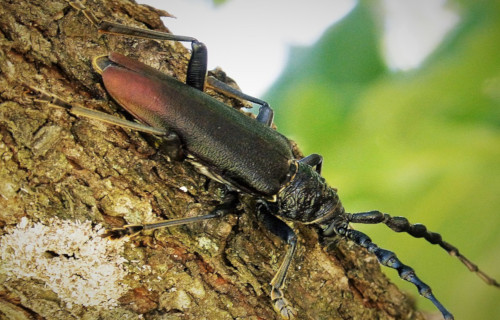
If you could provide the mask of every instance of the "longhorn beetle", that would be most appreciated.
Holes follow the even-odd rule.
[[[500,287],[499,283],[487,275],[438,234],[427,230],[424,225],[409,223],[405,217],[393,217],[378,211],[346,213],[335,189],[328,186],[321,175],[322,159],[321,155],[313,154],[301,159],[295,159],[289,139],[271,128],[273,121],[273,111],[265,101],[249,96],[212,77],[207,77],[207,48],[195,38],[127,26],[97,19],[92,12],[77,0],[67,0],[72,7],[82,12],[100,32],[152,39],[191,42],[192,50],[185,83],[179,81],[139,62],[116,53],[93,58],[94,69],[101,75],[105,87],[110,96],[144,124],[124,120],[96,111],[70,104],[39,89],[33,88],[41,101],[64,108],[77,115],[96,118],[109,123],[161,136],[165,139],[173,158],[182,156],[203,174],[226,185],[230,191],[225,202],[206,215],[141,225],[128,225],[110,230],[107,234],[113,238],[128,236],[147,230],[196,222],[221,217],[234,209],[237,192],[249,194],[256,198],[259,218],[268,229],[288,244],[288,249],[277,273],[271,281],[271,299],[276,310],[286,319],[294,318],[296,313],[284,295],[283,290],[285,278],[297,246],[297,235],[283,220],[294,221],[315,226],[321,238],[339,236],[352,241],[375,255],[381,264],[397,270],[401,278],[414,284],[421,295],[430,300],[439,310],[445,319],[453,319],[453,315],[436,298],[428,285],[419,279],[412,268],[402,263],[393,252],[380,248],[365,234],[349,227],[349,223],[374,224],[383,223],[396,232],[405,232],[416,238],[424,238],[432,244],[437,244],[450,254],[457,257],[470,271],[474,272],[489,285]],[[220,92],[261,105],[256,120],[203,93],[206,83]]]

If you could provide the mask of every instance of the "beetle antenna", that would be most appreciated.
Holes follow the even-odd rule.
[[[417,287],[419,294],[428,299],[438,308],[446,320],[453,320],[454,318],[452,314],[439,302],[432,292],[431,288],[417,277],[414,270],[410,267],[402,263],[393,252],[380,248],[375,244],[371,240],[367,235],[359,231],[351,229],[341,228],[337,230],[339,234],[348,238],[348,239],[365,248],[371,253],[375,254],[380,263],[383,265],[397,270],[401,279],[412,283]]]
[[[425,238],[430,244],[437,244],[445,250],[451,255],[456,257],[472,272],[476,273],[483,281],[489,285],[500,288],[500,283],[486,274],[486,273],[479,269],[477,265],[461,254],[457,248],[445,241],[443,241],[441,235],[427,230],[425,226],[421,224],[412,224],[404,217],[393,217],[388,214],[385,214],[379,211],[369,211],[371,212],[356,213],[348,215],[348,221],[353,223],[372,224],[383,223],[396,232],[405,232],[416,238]]]

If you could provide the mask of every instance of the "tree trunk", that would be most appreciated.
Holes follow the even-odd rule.
[[[159,140],[148,135],[78,117],[35,101],[27,92],[27,86],[37,87],[68,101],[123,117],[125,113],[111,100],[104,90],[99,75],[92,70],[91,58],[114,51],[128,55],[183,81],[189,53],[180,43],[142,40],[109,35],[99,35],[83,14],[70,7],[66,1],[2,0],[0,4],[0,223],[2,238],[6,239],[23,217],[51,228],[62,228],[55,218],[67,221],[88,221],[110,227],[131,223],[200,215],[208,212],[221,201],[223,186],[199,174],[188,163],[168,160],[161,151]],[[6,260],[0,270],[0,319],[138,319],[281,319],[271,305],[268,286],[284,255],[286,246],[256,221],[253,198],[244,197],[234,213],[216,221],[210,221],[141,234],[128,241],[120,255],[127,260],[120,265],[126,272],[117,286],[127,289],[116,300],[115,307],[106,300],[80,303],[51,290],[43,274],[54,271],[36,266],[41,261],[56,259],[64,262],[57,271],[63,272],[66,265],[80,259],[78,254],[67,254],[47,248],[33,264],[25,262],[21,267],[36,270],[30,277],[6,268]],[[299,247],[288,276],[285,294],[297,311],[299,319],[423,319],[406,296],[397,289],[381,272],[376,257],[339,238],[327,251],[318,244],[316,232],[306,227],[294,224],[299,238]],[[135,26],[167,31],[159,19],[168,13],[125,0],[89,1],[85,4],[100,18]],[[4,259],[23,259],[24,252],[5,251]],[[67,290],[77,297],[88,294],[89,290],[70,286]],[[234,107],[236,101],[219,96]],[[90,280],[81,274],[75,275],[85,282]],[[30,246],[43,246],[35,240]]]

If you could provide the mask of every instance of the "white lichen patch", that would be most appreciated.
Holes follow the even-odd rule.
[[[117,305],[117,299],[128,290],[127,286],[120,281],[127,275],[123,264],[126,260],[122,256],[124,240],[111,240],[101,237],[105,230],[99,225],[92,228],[90,221],[84,222],[65,221],[57,219],[53,219],[46,225],[39,223],[31,223],[24,217],[19,224],[0,238],[0,272],[12,277],[23,278],[34,278],[42,281],[52,290],[70,307],[74,304],[86,306],[94,306],[111,307]]]
[[[199,279],[195,279],[194,283],[192,285],[188,290],[192,295],[199,299],[203,299],[205,297],[206,293],[206,292],[202,283]]]
[[[202,248],[206,249],[207,250],[212,250],[216,251],[219,249],[216,243],[214,242],[210,239],[206,237],[201,237],[199,238],[198,239],[198,245]]]

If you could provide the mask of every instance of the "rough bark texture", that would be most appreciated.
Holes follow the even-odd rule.
[[[47,224],[51,217],[100,223],[108,227],[131,223],[204,214],[221,201],[221,185],[195,172],[191,166],[183,162],[169,162],[156,147],[158,141],[147,135],[72,116],[66,112],[37,103],[24,94],[26,84],[41,88],[64,99],[123,117],[124,112],[111,101],[103,89],[99,77],[91,68],[91,57],[115,51],[131,56],[183,80],[189,53],[179,43],[141,40],[98,34],[86,18],[63,1],[37,1],[1,0],[0,5],[0,219],[1,234],[24,217]],[[125,257],[130,263],[124,281],[131,289],[120,298],[118,306],[112,308],[72,305],[65,303],[39,280],[31,278],[17,278],[0,273],[0,319],[136,319],[281,319],[272,307],[269,296],[269,284],[287,247],[260,225],[254,216],[252,199],[243,199],[237,211],[219,221],[212,221],[141,235],[126,244]],[[315,232],[303,226],[293,225],[299,236],[299,248],[288,277],[285,294],[297,310],[299,319],[423,319],[406,296],[382,274],[375,257],[340,239],[327,251],[318,244]],[[166,30],[159,18],[166,13],[125,0],[90,1],[86,4],[98,17],[140,27]]]

